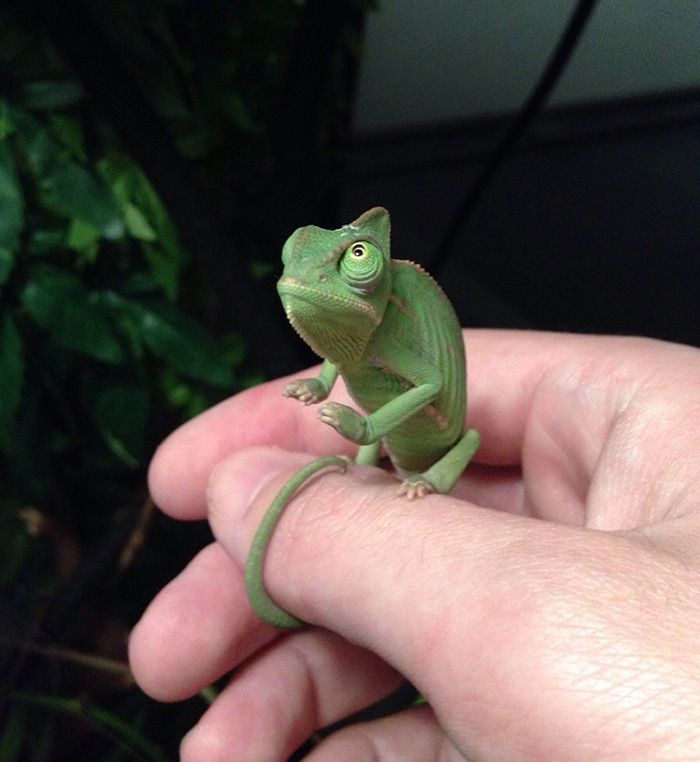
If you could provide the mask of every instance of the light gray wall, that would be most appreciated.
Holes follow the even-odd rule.
[[[355,130],[362,132],[460,119],[518,109],[541,72],[576,2],[572,0],[381,0],[379,11],[369,15],[364,59],[361,72],[355,119]],[[572,61],[553,93],[552,103],[565,104],[700,86],[700,0],[600,0]]]

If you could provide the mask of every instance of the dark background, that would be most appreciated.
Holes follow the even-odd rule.
[[[700,341],[698,302],[700,294],[700,93],[683,92],[549,110],[535,120],[523,141],[504,162],[490,186],[483,193],[445,259],[435,273],[455,305],[464,325],[508,326],[589,332],[639,334],[695,344]],[[370,136],[356,148],[342,210],[348,219],[376,199],[392,211],[394,256],[419,259],[429,269],[440,239],[469,183],[474,180],[506,118],[380,137]]]
[[[359,80],[353,151],[341,209],[345,218],[376,201],[391,209],[394,225],[394,255],[419,259],[439,277],[466,325],[503,325],[592,332],[643,334],[696,344],[700,338],[696,308],[700,287],[700,217],[697,213],[700,184],[700,69],[694,41],[700,31],[700,12],[694,3],[598,3],[564,2],[522,5],[499,1],[489,4],[386,4],[368,18],[366,55]],[[528,99],[545,74],[552,73],[547,92],[502,156],[502,161],[484,185],[482,175],[510,127],[532,106]],[[560,48],[567,29],[576,33],[565,51]],[[476,182],[481,184],[465,207],[462,200]],[[557,72],[547,72],[558,51],[562,54]],[[454,233],[445,247],[445,231]]]
[[[171,0],[167,3],[91,0],[62,2],[21,1],[0,6],[0,623],[0,759],[13,760],[176,758],[179,740],[205,710],[212,691],[171,706],[149,701],[132,683],[125,657],[128,632],[154,594],[211,538],[206,523],[180,524],[160,515],[147,497],[146,468],[156,445],[179,424],[219,400],[260,380],[298,370],[314,358],[287,324],[275,291],[283,242],[295,228],[308,223],[337,228],[377,204],[392,212],[392,255],[419,261],[438,278],[466,325],[645,335],[699,345],[700,185],[700,10],[695,2],[447,2],[344,0]]]

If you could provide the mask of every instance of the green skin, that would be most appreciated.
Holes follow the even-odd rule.
[[[465,431],[466,393],[465,357],[460,325],[451,305],[437,283],[419,266],[409,261],[389,259],[390,222],[387,210],[376,207],[336,231],[310,226],[299,228],[286,242],[282,255],[284,270],[277,287],[290,323],[313,350],[325,360],[317,377],[287,383],[283,394],[310,405],[326,400],[338,375],[342,375],[350,396],[368,415],[362,415],[346,405],[328,401],[320,407],[320,419],[360,446],[354,463],[372,465],[377,462],[382,444],[402,481],[399,491],[410,499],[432,492],[449,493],[479,446],[479,434],[474,428]],[[279,517],[296,490],[315,473],[330,466],[347,468],[348,458],[331,456],[317,459],[298,471],[284,486],[271,505],[254,538],[244,573],[248,595],[255,612],[264,620],[279,627],[296,628],[305,624],[273,603],[263,584],[264,554]]]

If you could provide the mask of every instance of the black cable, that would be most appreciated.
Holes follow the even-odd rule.
[[[580,0],[574,10],[560,39],[538,81],[523,106],[513,120],[480,173],[470,187],[448,225],[430,265],[431,271],[437,275],[463,227],[473,212],[486,189],[493,179],[504,160],[527,129],[549,96],[571,56],[586,26],[597,0]]]

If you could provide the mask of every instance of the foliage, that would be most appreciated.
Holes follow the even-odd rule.
[[[297,201],[322,193],[322,182],[300,186],[295,166],[314,164],[322,151],[338,162],[331,138],[348,125],[347,60],[357,58],[359,20],[368,1],[270,0],[131,2],[127,0],[93,0],[83,3],[31,3],[9,0],[0,9],[0,609],[4,627],[0,637],[0,760],[174,758],[179,738],[196,722],[215,688],[173,707],[152,703],[133,686],[125,660],[126,634],[150,598],[210,538],[206,526],[180,525],[156,514],[146,494],[146,465],[156,445],[173,427],[255,378],[244,366],[244,335],[259,370],[284,361],[285,344],[269,349],[275,327],[259,300],[274,297],[270,279],[275,270],[279,240],[291,222],[271,213],[273,191],[293,222],[303,217]]]
[[[6,474],[16,493],[26,496],[26,460],[18,442],[31,440],[33,465],[54,462],[54,468],[33,468],[32,500],[47,504],[56,503],[56,488],[66,480],[57,476],[58,458],[72,448],[82,473],[86,462],[118,471],[141,467],[152,439],[154,415],[176,404],[190,414],[202,409],[212,396],[203,393],[203,385],[230,391],[234,386],[233,367],[241,358],[237,347],[226,349],[175,305],[185,256],[172,225],[155,192],[137,166],[107,136],[97,156],[89,161],[82,156],[84,142],[79,122],[65,115],[59,120],[3,103],[6,134],[0,145],[0,192],[4,200],[0,214],[0,257],[2,271],[3,307],[0,329],[0,355],[3,367],[0,406],[0,448],[5,458]],[[58,390],[71,392],[57,400]]]
[[[51,718],[79,716],[106,737],[118,737],[120,746],[137,758],[163,759],[163,751],[139,734],[148,710],[146,700],[124,684],[124,668],[119,685],[103,691],[100,698],[119,705],[117,710],[66,694],[71,685],[38,655],[42,638],[57,635],[71,646],[91,649],[110,627],[119,630],[117,653],[122,659],[124,636],[145,595],[127,590],[134,569],[101,568],[100,573],[117,574],[106,586],[89,577],[102,542],[150,513],[145,491],[145,468],[156,445],[169,429],[241,386],[242,340],[232,333],[216,338],[189,314],[202,302],[196,288],[182,288],[189,261],[172,221],[151,183],[106,123],[90,111],[82,88],[65,70],[41,36],[8,22],[0,35],[1,63],[13,66],[18,86],[0,101],[0,522],[0,598],[5,646],[24,644],[24,650],[7,649],[0,665],[6,671],[4,712],[0,759],[54,759],[54,743],[64,743],[69,729]],[[56,601],[77,587],[84,586],[78,599],[56,614]],[[189,532],[185,553],[202,542],[202,532]],[[160,525],[170,549],[177,529]],[[153,591],[152,581],[139,581],[146,595]]]

